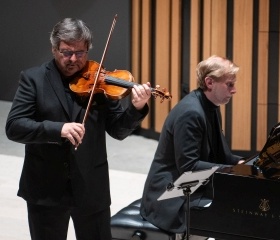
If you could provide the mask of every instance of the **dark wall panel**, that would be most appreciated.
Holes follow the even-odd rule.
[[[89,55],[91,59],[100,62],[114,16],[118,14],[117,22],[110,41],[107,52],[106,57],[103,62],[107,70],[122,69],[130,69],[130,63],[130,0],[125,0],[118,1],[112,0],[85,0],[81,1],[71,0],[42,0],[44,1],[28,0],[21,1],[15,0],[4,1],[0,2],[0,21],[1,43],[2,48],[0,53],[1,77],[0,100],[11,101],[15,93],[18,83],[19,74],[21,70],[40,64],[52,58],[49,36],[53,27],[57,22],[66,17],[70,17],[79,18],[85,21],[93,31],[93,48]]]

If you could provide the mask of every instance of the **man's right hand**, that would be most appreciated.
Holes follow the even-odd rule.
[[[76,146],[82,143],[82,140],[85,133],[85,129],[83,124],[79,123],[71,122],[73,123],[65,123],[62,128],[61,133],[61,137],[68,139],[74,146]]]

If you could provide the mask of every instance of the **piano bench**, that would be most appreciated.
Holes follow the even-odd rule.
[[[111,219],[111,224],[112,240],[175,240],[175,234],[163,231],[153,225],[142,218],[140,214],[140,205],[141,199],[138,199],[116,213]]]

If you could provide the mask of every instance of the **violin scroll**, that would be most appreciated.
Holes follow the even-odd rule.
[[[162,103],[165,99],[170,100],[172,97],[172,95],[168,92],[166,88],[162,88],[162,90],[160,90],[160,85],[156,85],[156,87],[155,88],[151,88],[151,92],[152,94],[155,98],[159,97],[161,99],[160,103]]]

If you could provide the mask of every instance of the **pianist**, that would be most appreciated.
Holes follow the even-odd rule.
[[[236,92],[236,74],[240,68],[231,61],[218,56],[212,56],[198,64],[196,68],[198,88],[187,95],[175,106],[166,119],[161,133],[157,149],[147,177],[143,193],[141,205],[141,214],[143,218],[159,228],[171,232],[176,233],[176,239],[182,239],[186,230],[184,205],[185,199],[181,197],[158,201],[159,196],[165,191],[168,184],[173,182],[184,172],[201,170],[217,166],[221,168],[237,164],[243,162],[240,157],[232,154],[227,144],[221,128],[221,122],[220,105],[227,104]],[[202,186],[195,192],[191,196],[191,206],[199,207],[204,204],[203,200],[207,199],[212,196],[212,190],[211,185],[209,182],[206,186]]]

